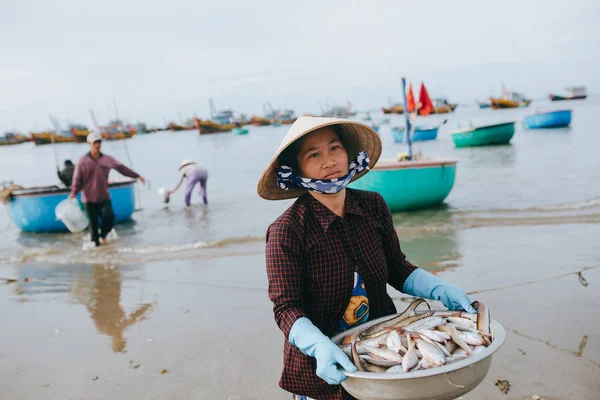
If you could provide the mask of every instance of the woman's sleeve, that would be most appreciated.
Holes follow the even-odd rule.
[[[301,249],[302,243],[299,236],[290,225],[280,222],[276,222],[268,228],[266,240],[266,262],[268,282],[268,295],[273,304],[274,317],[277,324],[287,339],[291,328],[298,318],[305,316],[304,309],[302,267],[302,253]]]
[[[382,196],[378,195],[379,199],[379,215],[383,224],[383,234],[382,243],[388,269],[388,283],[397,290],[402,291],[403,285],[405,281],[412,272],[418,268],[407,260],[405,254],[401,251],[398,235],[394,227],[392,215]]]

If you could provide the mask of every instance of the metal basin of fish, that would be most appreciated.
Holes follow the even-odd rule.
[[[492,320],[490,326],[492,337],[492,344],[479,354],[475,354],[464,359],[444,366],[428,369],[402,373],[343,372],[349,378],[341,384],[347,392],[356,398],[362,400],[434,400],[448,400],[455,399],[472,390],[481,383],[487,374],[491,365],[493,355],[504,343],[506,334],[504,328],[496,321]],[[390,319],[390,315],[369,322],[343,332],[330,338],[334,343],[340,344],[345,337],[355,332],[384,321]]]

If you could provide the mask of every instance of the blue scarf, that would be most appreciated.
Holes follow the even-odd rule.
[[[329,179],[311,179],[298,176],[291,167],[283,165],[278,167],[276,174],[276,181],[279,187],[284,190],[288,190],[294,187],[299,187],[326,194],[334,194],[339,192],[347,186],[355,175],[366,169],[369,170],[368,166],[370,161],[366,152],[362,150],[354,159],[350,161],[348,172],[345,176],[339,178]]]

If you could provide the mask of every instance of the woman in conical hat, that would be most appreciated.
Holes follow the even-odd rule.
[[[259,180],[258,195],[269,200],[298,198],[267,230],[266,258],[269,296],[274,306],[275,320],[287,339],[284,345],[284,366],[280,382],[282,388],[294,394],[295,398],[338,399],[350,398],[339,384],[347,378],[338,368],[353,372],[356,368],[350,360],[328,337],[368,320],[396,313],[396,309],[386,289],[387,284],[409,295],[439,300],[450,309],[463,309],[475,313],[469,298],[462,290],[412,265],[402,252],[389,208],[379,193],[351,189],[346,187],[351,182],[364,176],[380,157],[382,147],[378,134],[368,126],[354,121],[330,118],[301,117],[293,124]]]

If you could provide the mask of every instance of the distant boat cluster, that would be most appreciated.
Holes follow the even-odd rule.
[[[209,102],[211,116],[208,120],[194,117],[183,123],[170,122],[166,126],[158,128],[148,128],[145,123],[129,124],[117,118],[106,125],[99,126],[92,111],[92,119],[96,128],[104,140],[120,140],[130,138],[138,134],[145,134],[163,130],[175,131],[196,130],[202,135],[224,132],[232,132],[237,135],[248,134],[248,129],[242,127],[249,125],[260,126],[278,126],[292,124],[297,118],[293,110],[289,109],[279,110],[274,109],[269,102],[263,106],[264,116],[253,116],[249,118],[244,114],[237,115],[232,109],[216,110],[211,98]],[[55,118],[50,117],[56,129],[37,132],[30,132],[29,136],[15,132],[6,132],[0,138],[0,146],[17,144],[33,140],[37,145],[74,142],[84,143],[90,131],[86,125],[72,124],[62,130]],[[438,97],[431,100],[424,85],[421,84],[419,99],[416,105],[411,86],[409,87],[408,98],[409,108],[414,107],[418,115],[453,113],[459,104],[449,102],[447,98]],[[479,107],[497,109],[527,107],[532,101],[519,92],[510,92],[503,88],[503,95],[499,97],[490,97],[489,102],[478,102]],[[321,110],[320,117],[350,118],[356,115],[357,111],[352,109],[352,104],[348,101],[345,106],[329,106]],[[585,86],[567,87],[563,95],[549,93],[549,100],[554,101],[578,100],[587,98]],[[416,127],[414,139],[436,137],[437,127],[424,128]],[[404,105],[390,102],[390,106],[380,108],[384,114],[404,114]],[[395,129],[394,136],[397,142],[403,141],[403,133]],[[378,130],[379,125],[372,123],[373,129]],[[364,121],[370,121],[369,113]],[[427,114],[422,113],[426,108]]]

